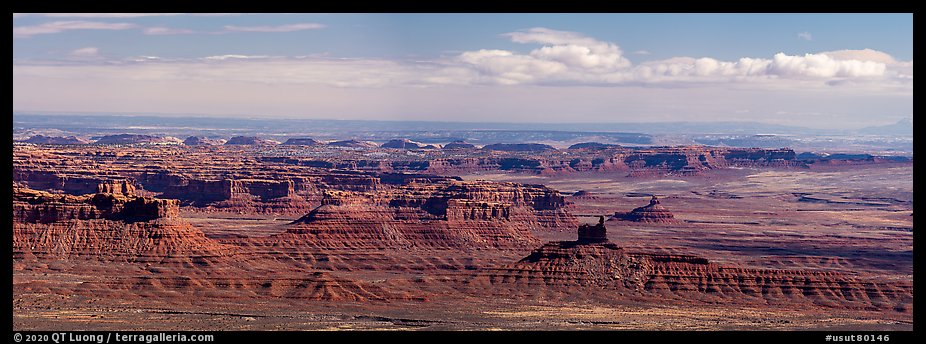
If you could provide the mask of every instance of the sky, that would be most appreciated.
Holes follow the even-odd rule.
[[[298,14],[68,13],[70,14],[13,14],[13,112],[56,113],[156,113],[247,116],[252,117],[498,122],[591,123],[708,121],[751,121],[818,128],[847,129],[889,124],[913,115],[913,14]]]

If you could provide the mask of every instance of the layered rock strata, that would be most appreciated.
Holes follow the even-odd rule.
[[[537,249],[517,263],[501,267],[492,272],[481,274],[470,283],[488,283],[496,287],[509,289],[515,284],[523,288],[551,288],[555,289],[587,287],[609,291],[614,298],[629,297],[659,298],[666,301],[674,300],[688,302],[695,300],[708,303],[743,303],[769,305],[798,304],[810,304],[818,306],[853,309],[876,309],[888,311],[907,312],[912,308],[912,285],[908,282],[879,282],[860,279],[838,273],[805,270],[757,269],[719,265],[701,257],[688,255],[630,252],[609,241],[588,240],[587,233],[576,241],[550,242]]]
[[[31,257],[82,258],[136,262],[145,261],[180,260],[189,263],[204,262],[223,256],[226,249],[178,218],[178,201],[140,197],[126,197],[121,195],[102,193],[78,196],[53,194],[14,186],[13,197],[13,260]]]
[[[431,247],[476,248],[521,246],[537,243],[530,231],[537,229],[559,229],[576,226],[576,219],[565,211],[565,201],[557,192],[543,186],[508,183],[468,182],[446,180],[427,184],[410,183],[375,193],[361,193],[346,191],[327,191],[322,205],[293,223],[289,233],[304,235],[307,241],[319,246],[359,248],[393,247]]]
[[[664,207],[656,196],[653,195],[648,205],[636,208],[628,213],[615,213],[614,217],[624,220],[629,221],[649,223],[675,223],[676,221],[673,214],[668,209]]]

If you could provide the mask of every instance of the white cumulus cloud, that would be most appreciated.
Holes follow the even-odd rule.
[[[525,54],[502,50],[484,50],[465,52],[458,56],[457,61],[479,72],[483,81],[492,81],[502,84],[509,84],[552,81],[570,81],[583,80],[592,81],[606,74],[618,72],[631,66],[631,62],[623,57],[621,49],[615,44],[601,41],[572,32],[560,31],[544,28],[533,28],[528,30],[504,34],[516,43],[534,43],[544,45]]]
[[[912,61],[908,73],[888,72],[888,65],[894,60],[887,54],[873,50],[859,51],[844,51],[798,55],[776,54],[770,58],[741,58],[735,61],[723,61],[708,57],[697,58],[681,57],[655,61],[649,61],[634,65],[625,57],[617,44],[601,41],[572,32],[558,31],[545,28],[535,28],[503,35],[518,43],[544,45],[525,54],[504,50],[481,50],[464,52],[457,56],[455,68],[468,67],[477,77],[472,77],[459,71],[454,73],[482,83],[513,84],[588,84],[603,85],[681,83],[690,82],[733,82],[764,81],[775,79],[813,80],[822,79],[821,85],[834,85],[830,79],[861,78],[881,78],[902,75],[912,77]]]
[[[769,73],[784,76],[813,77],[822,77],[826,78],[839,77],[870,77],[883,76],[887,66],[882,62],[851,60],[837,60],[825,54],[806,54],[803,56],[790,56],[783,53],[777,53],[774,57],[769,67]]]
[[[898,62],[890,54],[875,50],[866,48],[861,50],[844,50],[820,52],[836,60],[853,60],[879,62],[888,65],[897,64]]]
[[[341,88],[358,87],[419,87],[485,85],[601,86],[652,86],[670,88],[682,86],[710,84],[767,89],[840,88],[890,89],[902,92],[912,92],[913,61],[897,61],[888,54],[874,50],[850,50],[792,55],[780,53],[770,57],[744,57],[729,62],[709,57],[677,57],[634,64],[624,56],[617,44],[605,42],[576,33],[539,28],[504,34],[512,41],[541,45],[525,52],[497,49],[483,49],[463,52],[451,57],[421,61],[355,58],[332,58],[324,55],[295,57],[248,55],[241,52],[197,58],[139,57],[103,61],[94,47],[78,49],[69,54],[69,58],[58,62],[14,60],[14,76],[69,78],[79,80],[95,78],[164,81],[207,80],[211,82],[231,81],[244,83],[322,85]]]

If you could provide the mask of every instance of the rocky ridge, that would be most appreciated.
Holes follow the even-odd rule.
[[[757,269],[720,265],[698,256],[627,251],[615,243],[600,239],[598,231],[590,240],[588,229],[604,230],[603,223],[595,227],[587,225],[577,241],[548,242],[517,263],[500,267],[491,272],[479,273],[470,283],[487,283],[496,287],[509,289],[512,284],[527,288],[550,288],[555,289],[589,287],[611,291],[612,297],[619,298],[625,294],[629,297],[657,298],[668,301],[759,304],[767,305],[804,304],[826,307],[856,309],[878,309],[895,312],[910,312],[912,308],[912,285],[907,282],[879,282],[859,279],[838,273],[805,270]]]

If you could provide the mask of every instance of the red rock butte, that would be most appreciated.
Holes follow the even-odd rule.
[[[478,273],[473,280],[499,287],[515,284],[537,289],[595,286],[609,291],[609,295],[624,295],[622,291],[664,300],[678,299],[703,300],[711,302],[772,304],[780,302],[850,309],[906,309],[912,300],[912,284],[898,281],[880,282],[832,272],[796,269],[757,269],[719,264],[695,255],[637,252],[625,249],[616,243],[608,242],[605,236],[606,230],[603,219],[596,225],[583,225],[579,228],[577,241],[548,242],[518,262],[487,272]]]
[[[599,216],[599,221],[596,225],[582,224],[578,229],[578,237],[577,241],[580,243],[595,243],[608,242],[607,233],[604,223],[604,216]]]
[[[661,205],[659,199],[653,195],[648,205],[636,208],[627,214],[615,213],[615,216],[623,220],[638,222],[653,223],[672,223],[676,222],[673,214],[668,209]]]
[[[13,309],[15,330],[76,328],[111,329],[327,329],[346,324],[356,329],[429,325],[431,329],[539,328],[544,329],[608,328],[617,323],[679,329],[698,327],[815,329],[878,322],[876,328],[912,328],[912,199],[880,189],[855,202],[818,191],[801,195],[782,188],[774,201],[741,180],[760,171],[809,175],[803,162],[793,161],[790,151],[699,147],[602,148],[598,149],[503,151],[475,149],[394,149],[353,140],[342,145],[315,144],[307,139],[288,145],[132,145],[125,143],[57,146],[13,143]],[[602,214],[636,196],[666,194],[673,209],[684,209],[685,221],[680,221],[654,196],[649,204],[613,217],[621,220],[580,226],[575,213]],[[577,326],[569,321],[588,322],[587,307],[653,309],[636,318],[609,312],[603,324]],[[681,175],[688,183],[636,185],[635,172]],[[830,225],[848,209],[866,209],[865,215],[887,213],[884,224],[852,219],[853,223]],[[554,316],[531,311],[535,306],[582,309],[576,315]],[[903,187],[904,169],[884,179]],[[763,310],[744,319],[727,312]],[[538,175],[550,172],[576,174],[570,177]],[[566,196],[560,190],[595,190]],[[497,314],[539,314],[520,319]],[[824,321],[796,325],[803,320],[820,317]],[[674,308],[672,315],[660,314],[662,307]],[[843,178],[832,178],[842,193]],[[810,177],[806,185],[826,185]],[[712,174],[706,179],[688,170]],[[767,225],[784,234],[768,234]]]

